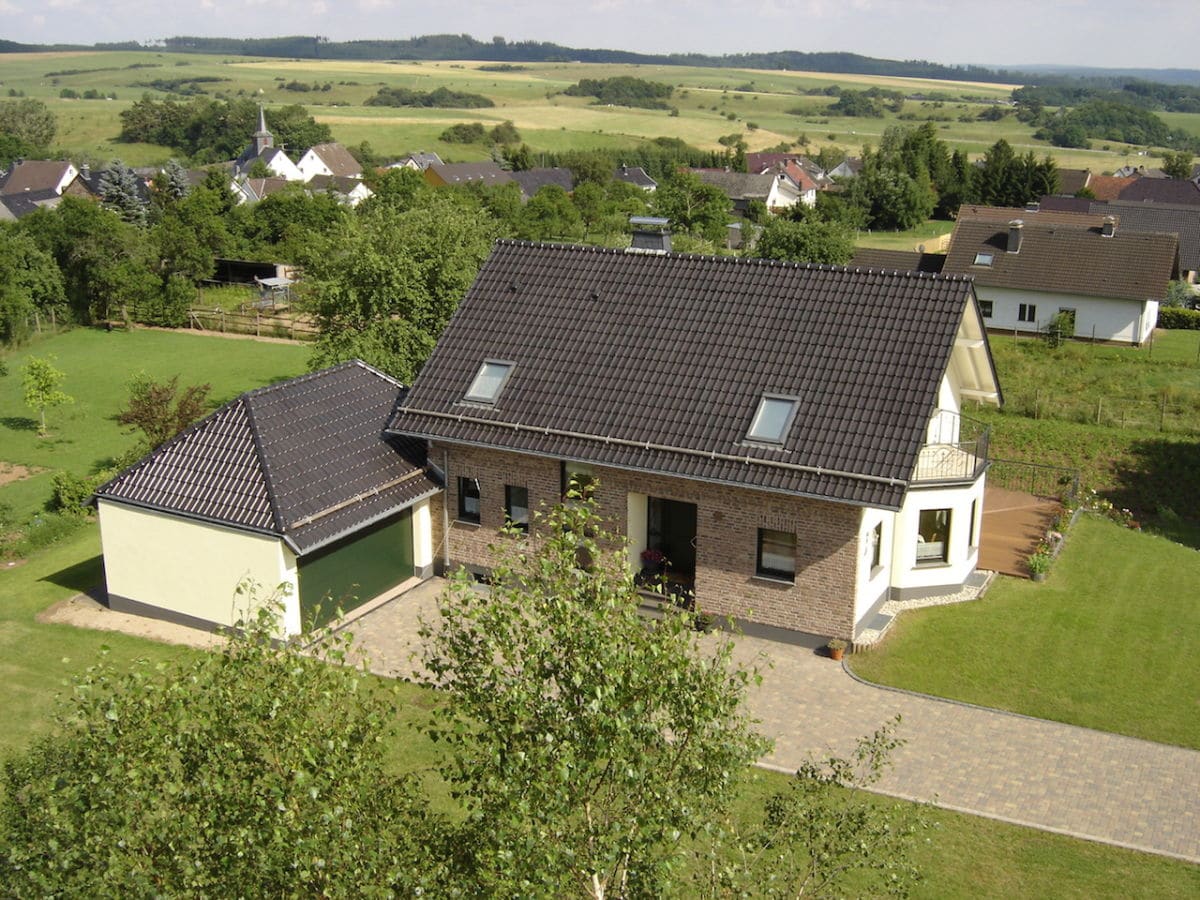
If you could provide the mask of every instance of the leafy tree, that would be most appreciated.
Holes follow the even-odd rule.
[[[713,243],[722,243],[725,238],[725,230],[730,220],[730,200],[717,186],[705,184],[692,172],[676,172],[659,186],[655,192],[653,203],[657,214],[670,220],[673,228],[693,233]]]
[[[482,123],[478,122],[458,123],[450,126],[441,132],[438,139],[446,143],[472,144],[481,142],[485,139],[486,131]]]
[[[124,222],[139,225],[146,223],[146,210],[138,183],[138,177],[131,168],[119,160],[115,160],[100,174],[98,184],[101,203],[118,214]]]
[[[751,255],[762,258],[809,263],[819,263],[841,265],[848,263],[854,252],[854,236],[850,229],[835,221],[825,221],[815,215],[810,215],[801,220],[778,218],[768,221],[753,248]]]
[[[399,87],[382,87],[373,95],[364,101],[365,105],[372,106],[435,108],[485,108],[492,107],[496,104],[488,97],[478,94],[451,90],[445,87],[440,87],[428,92]]]
[[[578,210],[565,190],[560,185],[545,185],[526,204],[519,221],[518,237],[531,240],[568,239],[577,238],[582,233],[582,220]]]
[[[53,258],[38,246],[28,234],[11,227],[2,227],[0,231],[0,341],[7,343],[19,343],[29,334],[29,321],[36,311],[46,315],[55,309],[60,316],[65,310],[65,291],[61,273]]]
[[[740,773],[766,748],[740,707],[753,674],[732,664],[729,638],[698,647],[689,615],[668,613],[658,622],[639,615],[640,598],[621,539],[605,530],[591,501],[572,488],[570,504],[557,506],[535,523],[536,542],[501,542],[488,597],[481,596],[462,572],[442,597],[437,625],[424,624],[423,663],[432,683],[442,686],[448,702],[436,711],[431,736],[446,749],[440,769],[464,815],[453,839],[462,854],[462,882],[453,888],[471,896],[659,896],[670,885],[681,857],[681,836],[697,834],[731,799]]]
[[[824,171],[828,172],[835,168],[848,158],[848,153],[844,148],[834,145],[827,145],[820,148],[816,154],[810,158]]]
[[[489,138],[495,143],[502,144],[517,144],[522,140],[519,131],[511,120],[505,120],[505,121],[493,127],[488,133]]]
[[[1191,177],[1193,165],[1193,155],[1190,151],[1183,150],[1175,152],[1168,151],[1163,154],[1162,170],[1171,178],[1185,180]]]
[[[53,142],[57,128],[56,116],[44,102],[34,99],[21,99],[0,103],[0,132],[8,135],[37,152],[44,152]]]
[[[576,186],[588,182],[605,185],[612,180],[615,169],[615,165],[611,156],[602,151],[574,151],[565,155],[559,164],[564,166],[572,171]]]
[[[869,148],[864,148],[862,169],[857,177],[849,181],[846,193],[850,201],[862,209],[869,227],[902,230],[912,228],[929,218],[936,206],[936,197],[929,174],[921,167],[915,176],[906,171],[900,158],[885,156],[881,153],[872,153]]]
[[[218,653],[189,654],[166,666],[142,660],[123,673],[103,659],[80,676],[57,714],[57,731],[6,764],[0,801],[0,878],[13,896],[266,896],[285,891],[299,895],[382,897],[426,892],[440,880],[425,851],[433,834],[405,782],[388,774],[384,762],[387,730],[396,713],[394,697],[361,669],[346,665],[348,641],[334,639],[323,660],[288,643],[275,643],[275,607],[268,605]]]
[[[910,849],[918,834],[930,825],[919,807],[898,803],[887,805],[863,795],[882,775],[892,751],[901,743],[894,735],[899,717],[859,742],[850,758],[833,757],[804,763],[785,789],[772,795],[748,828],[728,820],[718,840],[700,846],[696,894],[703,897],[757,896],[774,897],[826,896],[841,894],[846,876],[854,875],[856,892],[865,896],[906,896],[921,877],[910,857]]]
[[[65,379],[65,373],[53,366],[54,356],[45,358],[29,357],[22,367],[22,384],[24,403],[39,414],[39,434],[44,436],[48,433],[45,412],[48,407],[54,407],[73,402],[73,399],[59,388]]]
[[[175,436],[203,416],[207,409],[207,397],[212,385],[206,384],[189,386],[180,391],[177,375],[165,382],[156,382],[143,372],[133,378],[129,385],[129,399],[126,407],[119,412],[117,420],[120,424],[133,426],[142,432],[144,448],[147,452],[155,449]]]
[[[152,239],[160,260],[160,270],[164,276],[179,275],[193,283],[211,277],[215,267],[215,257],[228,255],[236,241],[228,231],[222,192],[205,185],[201,185],[163,209],[156,224],[151,230]]]
[[[503,157],[506,168],[512,171],[527,171],[534,168],[534,159],[533,152],[527,144],[522,143],[518,146],[504,146],[503,151]]]
[[[592,96],[594,104],[611,105],[655,109],[667,109],[668,105],[665,101],[672,96],[673,86],[663,83],[648,81],[629,76],[619,76],[605,79],[582,79],[577,83],[565,89],[562,93],[569,96]]]
[[[246,225],[247,237],[261,255],[283,259],[290,262],[302,262],[326,236],[333,234],[352,216],[351,212],[334,197],[327,193],[309,194],[302,185],[292,183],[251,206]]]
[[[374,194],[361,206],[364,212],[372,206],[389,206],[400,210],[410,208],[416,201],[418,196],[428,191],[429,187],[420,172],[405,167],[385,169],[381,172],[369,172],[364,174],[364,180]]]
[[[440,191],[422,195],[422,203],[404,211],[376,205],[345,221],[327,236],[320,236],[304,259],[310,304],[321,330],[311,362],[316,368],[358,356],[406,382],[413,378],[490,250],[496,224],[467,192]]]

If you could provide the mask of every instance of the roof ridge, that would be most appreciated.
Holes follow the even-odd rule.
[[[276,532],[287,538],[287,529],[275,495],[274,485],[266,452],[258,427],[251,400],[251,394],[246,394],[245,399],[245,412],[253,446],[264,483],[268,503]]]
[[[643,254],[631,254],[628,248],[619,248],[507,238],[495,240],[495,246],[527,247],[558,250],[571,250],[619,257],[638,256],[659,259],[701,260],[718,262],[731,265],[758,266],[809,271],[855,274],[861,273],[861,267],[824,263],[804,263],[787,260],[779,260],[760,257],[742,257],[672,251]],[[971,276],[949,273],[929,273],[897,270],[891,273],[883,271],[874,274],[892,274],[904,277],[933,278],[949,281],[969,281]],[[916,253],[920,251],[898,251]]]
[[[262,396],[288,387],[293,384],[307,382],[317,378],[326,376],[334,372],[355,366],[371,373],[402,389],[406,387],[403,383],[379,369],[358,358],[353,358],[321,369],[278,381],[244,392],[241,396],[248,398]]]

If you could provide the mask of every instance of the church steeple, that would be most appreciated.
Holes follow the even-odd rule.
[[[259,156],[267,149],[273,147],[273,136],[267,128],[264,109],[261,103],[259,105],[259,118],[258,129],[254,135],[255,157]]]

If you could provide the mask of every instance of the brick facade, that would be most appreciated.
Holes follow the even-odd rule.
[[[699,609],[721,616],[729,615],[757,623],[818,634],[852,639],[856,569],[862,510],[851,506],[748,489],[596,466],[600,485],[596,495],[599,510],[614,531],[628,533],[628,496],[633,493],[696,504],[697,512],[695,595]],[[559,460],[434,442],[429,460],[445,470],[447,481],[445,501],[450,523],[446,545],[435,543],[435,558],[440,561],[448,554],[451,566],[464,565],[475,571],[486,571],[490,558],[488,548],[504,523],[504,485],[526,486],[531,510],[558,502],[562,486]],[[796,577],[794,585],[756,577],[758,528],[794,532],[797,537]],[[480,525],[457,521],[459,476],[478,479],[480,487]]]

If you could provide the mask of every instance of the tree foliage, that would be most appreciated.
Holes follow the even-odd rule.
[[[54,140],[57,129],[57,123],[55,115],[45,103],[39,100],[27,98],[0,102],[0,133],[10,136],[18,143],[37,153],[44,153]]]
[[[30,321],[36,312],[46,317],[52,310],[61,316],[65,311],[65,291],[61,274],[53,258],[38,246],[29,235],[12,227],[0,227],[0,343],[19,343],[27,337],[30,329]]]
[[[751,252],[753,256],[770,259],[809,263],[843,265],[849,262],[854,252],[854,234],[841,222],[825,220],[815,214],[810,214],[799,220],[790,218],[771,218],[766,224]]]
[[[673,90],[671,85],[658,82],[649,81],[630,76],[619,76],[605,79],[582,79],[562,92],[569,96],[594,97],[594,104],[656,109],[667,109],[668,105],[665,101],[671,97]]]
[[[101,202],[105,207],[115,212],[127,223],[138,225],[145,224],[146,218],[146,208],[138,182],[138,177],[131,168],[119,160],[113,160],[108,167],[101,172],[98,182],[99,193]]]
[[[48,433],[46,421],[46,409],[74,402],[72,398],[60,389],[66,374],[54,366],[54,356],[44,358],[32,356],[22,365],[22,383],[23,397],[25,404],[39,415],[39,434],[44,436]]]
[[[405,784],[384,770],[385,739],[396,707],[392,695],[362,671],[344,665],[346,644],[336,642],[326,651],[334,665],[289,644],[274,643],[275,609],[269,604],[221,652],[189,655],[168,666],[143,661],[123,673],[102,659],[76,680],[73,693],[57,714],[57,732],[6,764],[0,801],[0,881],[13,896],[267,896],[285,892],[308,896],[388,896],[420,890],[430,868],[417,865],[421,816]]]
[[[728,638],[698,647],[689,616],[669,612],[658,622],[639,615],[640,598],[621,539],[605,530],[592,503],[573,488],[569,504],[557,506],[537,522],[529,544],[507,535],[498,549],[489,596],[481,596],[465,573],[453,582],[441,603],[438,623],[424,625],[423,663],[433,682],[444,687],[448,703],[436,713],[432,733],[446,754],[440,769],[464,815],[456,841],[464,855],[462,892],[477,896],[658,896],[673,878],[685,840],[728,804],[742,771],[764,748],[739,705],[754,674],[732,664]]]
[[[495,106],[494,102],[486,96],[467,92],[455,91],[445,87],[439,87],[429,92],[400,87],[382,87],[373,95],[364,101],[365,105],[372,106],[433,108],[489,108]]]
[[[206,384],[188,386],[180,391],[177,374],[165,382],[156,382],[143,372],[130,381],[128,405],[118,413],[117,420],[120,424],[133,426],[142,432],[144,448],[147,452],[155,449],[178,434],[205,414],[208,407],[207,398],[212,385]]]
[[[675,173],[659,185],[652,201],[656,214],[669,219],[674,229],[692,233],[714,243],[722,243],[725,238],[725,230],[731,218],[730,214],[731,202],[720,188],[703,182],[693,173],[681,171]]]
[[[869,737],[859,740],[850,758],[833,757],[805,762],[783,790],[773,794],[750,822],[727,820],[713,842],[700,844],[696,895],[704,897],[818,897],[843,895],[847,877],[853,877],[857,894],[864,896],[907,896],[921,878],[909,855],[912,843],[929,824],[920,807],[898,803],[886,804],[863,795],[882,776],[892,752],[902,743],[894,736],[901,719],[897,717]]]
[[[328,236],[318,237],[305,261],[310,303],[322,331],[311,362],[319,367],[358,356],[406,382],[416,374],[490,249],[496,223],[467,194],[445,191],[420,194],[421,203],[406,209],[374,204],[358,215],[346,219]]]
[[[1163,154],[1162,170],[1170,178],[1185,180],[1190,178],[1193,170],[1193,154],[1189,151],[1181,151],[1173,152],[1169,151]]]

